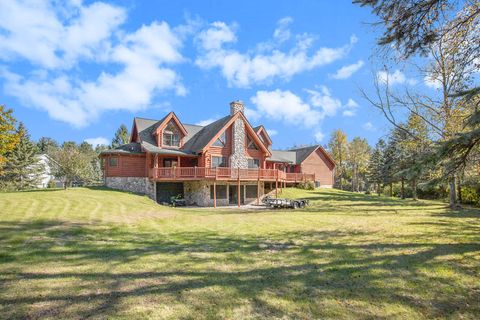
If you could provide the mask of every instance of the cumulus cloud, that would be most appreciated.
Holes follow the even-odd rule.
[[[292,124],[303,125],[307,127],[312,127],[319,123],[322,118],[321,112],[312,108],[308,103],[304,102],[301,98],[290,91],[284,91],[277,89],[273,91],[258,91],[250,100],[257,107],[257,111],[266,117],[275,120],[280,120]]]
[[[34,65],[49,68],[67,67],[77,62],[78,57],[96,59],[98,50],[104,50],[108,48],[108,40],[113,32],[125,20],[126,14],[123,8],[100,2],[95,2],[90,5],[85,5],[71,3],[63,7],[57,3],[46,1],[27,2],[14,0],[2,0],[0,4],[0,58],[4,60],[25,59]],[[70,12],[66,17],[65,12]]]
[[[360,60],[356,63],[352,64],[341,67],[335,74],[331,75],[332,78],[337,79],[347,79],[349,78],[360,69],[364,64],[364,60]]]
[[[126,110],[134,112],[149,107],[156,94],[171,89],[178,95],[186,95],[186,89],[182,84],[179,75],[171,66],[184,61],[180,51],[182,44],[181,36],[165,22],[152,22],[129,34],[117,28],[124,19],[125,13],[123,9],[99,2],[86,6],[81,4],[73,5],[78,13],[72,17],[66,17],[60,13],[61,9],[46,2],[40,2],[36,5],[8,0],[0,5],[0,12],[6,13],[4,9],[12,9],[11,14],[21,26],[18,32],[1,34],[0,46],[7,54],[0,56],[0,60],[23,59],[38,67],[35,71],[28,75],[21,75],[5,68],[0,71],[0,75],[5,81],[4,89],[6,93],[19,99],[22,104],[47,111],[52,118],[66,122],[78,127],[85,126],[104,112],[110,110]],[[95,79],[84,79],[73,66],[85,61],[95,63],[101,72]],[[8,29],[2,23],[0,31]],[[23,37],[20,32],[28,35]],[[30,50],[24,50],[27,46]]]
[[[341,108],[341,100],[332,97],[330,90],[325,86],[319,86],[320,91],[314,90],[306,90],[310,95],[310,101],[311,105],[321,110],[322,120],[326,116],[334,116],[337,112],[337,110]]]
[[[105,145],[105,146],[109,145],[109,141],[110,142],[107,138],[103,137],[97,137],[93,138],[88,138],[84,140],[86,142],[94,146],[94,147],[100,145]]]
[[[356,110],[359,106],[357,102],[350,98],[349,98],[347,102],[347,104],[345,104],[344,109],[342,113],[342,115],[347,117],[351,117],[356,115]]]
[[[253,52],[241,52],[230,47],[236,41],[235,26],[228,25],[223,22],[213,22],[207,29],[200,32],[197,38],[200,53],[195,62],[199,67],[206,70],[218,68],[231,87],[247,87],[256,84],[269,82],[276,78],[289,79],[296,74],[329,64],[344,57],[358,39],[353,35],[349,43],[337,48],[321,47],[313,52],[309,52],[314,38],[308,35],[298,36],[295,44],[289,51],[281,51],[269,42],[262,43],[261,49]],[[280,20],[273,37],[274,41],[281,42],[287,41],[292,36],[287,26],[292,22],[291,17]]]
[[[389,86],[393,86],[399,84],[403,84],[414,85],[418,83],[419,82],[415,79],[406,77],[405,74],[401,71],[397,69],[393,73],[389,73],[389,72],[384,70],[380,71],[377,72],[377,78],[379,82],[379,83],[384,85],[388,83]]]

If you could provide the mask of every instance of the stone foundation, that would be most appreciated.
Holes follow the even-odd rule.
[[[203,207],[214,207],[214,199],[210,197],[210,187],[214,183],[211,181],[190,181],[188,182],[184,182],[184,195],[187,205],[195,205]],[[230,205],[229,198],[229,192],[230,186],[236,186],[236,183],[217,182],[216,186],[225,185],[227,186],[226,194],[227,192],[227,199],[217,199],[217,206],[226,206]],[[246,192],[244,192],[244,200],[245,204],[252,204],[256,203],[257,198],[246,198]],[[263,181],[260,185],[260,200],[264,195],[264,184]],[[257,182],[253,182],[247,183],[243,182],[240,187],[244,189],[246,185],[257,185]]]
[[[143,194],[147,195],[151,199],[155,200],[156,196],[155,183],[150,181],[147,177],[107,177],[105,181],[105,185],[110,188],[120,190]]]

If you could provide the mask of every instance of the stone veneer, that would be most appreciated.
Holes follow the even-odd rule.
[[[186,201],[188,205],[195,205],[203,207],[212,207],[214,204],[214,200],[210,198],[210,187],[214,183],[210,181],[190,181],[188,182],[184,182],[184,196]],[[227,185],[227,199],[217,199],[217,206],[226,206],[230,205],[228,197],[229,195],[229,186],[236,186],[236,183],[217,182],[217,186],[220,185]],[[245,204],[252,204],[256,202],[256,197],[254,198],[245,198]],[[260,183],[260,197],[263,197],[264,193],[264,183]],[[245,185],[256,185],[258,182],[250,182],[248,183],[242,183],[240,186],[244,188]],[[246,194],[244,191],[244,197]]]
[[[107,177],[105,181],[105,185],[110,188],[120,190],[144,194],[150,198],[154,200],[156,199],[156,184],[145,177]]]
[[[232,151],[230,157],[230,167],[235,168],[248,168],[248,160],[247,156],[245,152],[246,133],[244,119],[238,118],[234,123],[232,127],[232,136],[233,134],[232,143]],[[230,104],[231,116],[238,112],[244,112],[244,104],[240,101],[235,101]]]

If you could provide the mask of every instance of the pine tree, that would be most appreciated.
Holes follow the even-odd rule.
[[[20,140],[13,151],[7,155],[7,162],[5,168],[5,172],[2,179],[8,186],[16,190],[24,190],[37,187],[44,172],[45,168],[39,161],[37,154],[38,150],[36,146],[30,139],[30,137],[26,129],[21,122],[17,130]]]
[[[115,134],[115,136],[112,141],[112,148],[115,148],[124,144],[125,144],[129,143],[130,137],[130,135],[127,128],[123,123],[117,130]]]
[[[385,151],[386,145],[384,140],[380,139],[375,146],[370,159],[368,167],[368,179],[374,186],[378,195],[382,194],[381,193],[382,184],[384,181],[383,172],[383,168],[385,160]]]

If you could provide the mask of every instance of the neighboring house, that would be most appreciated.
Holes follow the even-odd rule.
[[[55,187],[62,187],[63,183],[52,174],[53,170],[54,160],[49,157],[48,155],[44,154],[39,154],[38,156],[37,154],[38,162],[41,166],[42,165],[43,172],[40,176],[39,182],[37,186],[37,188],[47,188],[50,181],[52,181],[55,183]]]
[[[105,183],[107,187],[146,194],[159,203],[169,202],[172,196],[182,195],[188,203],[201,206],[210,206],[251,203],[257,201],[268,192],[285,186],[307,181],[314,181],[317,187],[332,187],[335,163],[327,152],[319,145],[285,151],[272,150],[272,140],[263,126],[252,127],[244,115],[244,106],[242,102],[237,101],[230,103],[230,114],[206,126],[183,124],[173,111],[160,120],[134,118],[130,143],[102,152]]]

